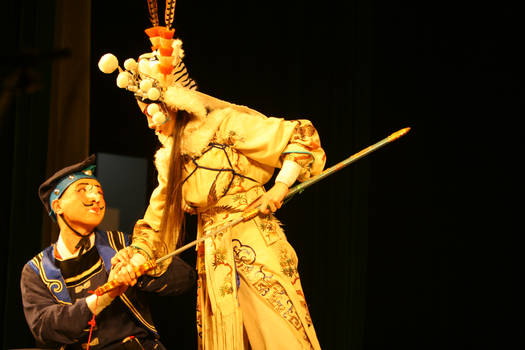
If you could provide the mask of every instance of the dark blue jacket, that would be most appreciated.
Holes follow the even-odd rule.
[[[67,287],[61,272],[55,263],[54,244],[45,249],[26,264],[22,272],[21,287],[24,312],[30,329],[40,346],[60,346],[66,344],[80,344],[86,341],[89,329],[88,321],[93,317],[85,301],[85,297],[72,299],[73,289]],[[92,349],[109,349],[128,335],[140,338],[158,338],[158,333],[153,322],[146,298],[146,292],[155,292],[161,295],[178,295],[191,288],[195,281],[195,270],[176,256],[165,273],[156,278],[145,276],[141,277],[135,287],[130,288],[97,316],[97,327],[91,338],[97,338],[100,344]],[[131,244],[129,236],[117,231],[103,232],[96,230],[95,246],[101,259],[100,271],[88,279],[88,287],[76,286],[75,293],[80,288],[80,295],[88,296],[88,290],[83,291],[82,287],[93,291],[107,281],[111,264],[111,259],[117,251]]]

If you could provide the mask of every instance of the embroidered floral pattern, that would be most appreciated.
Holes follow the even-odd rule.
[[[246,196],[244,193],[237,193],[239,194],[234,195],[232,199],[235,202],[239,205],[247,205],[248,203]],[[234,181],[234,185],[238,187],[243,180],[242,178],[239,178]]]
[[[220,265],[225,265],[226,251],[227,250],[220,248],[216,250],[215,249],[214,257],[213,266],[215,269]]]
[[[226,136],[223,141],[226,145],[231,146],[232,146],[238,142],[245,142],[245,138],[237,134],[238,133],[232,130],[228,130],[228,131],[225,136]]]
[[[219,288],[219,292],[222,297],[223,297],[227,294],[231,294],[233,293],[233,289],[231,283],[228,282]]]
[[[301,120],[295,120],[299,123],[298,124],[295,128],[294,133],[291,138],[290,142],[304,141],[302,142],[309,141],[309,140],[316,132],[316,130],[312,124],[308,122]]]
[[[315,135],[316,131],[316,130],[313,125],[309,123],[306,125],[305,126],[303,121],[301,121],[301,136],[309,138]]]
[[[224,281],[223,285],[219,287],[219,293],[223,298],[227,294],[233,294],[233,288],[231,282],[230,283],[233,272],[233,268],[226,260],[226,254],[227,252],[225,248],[216,248],[213,254],[213,260],[212,265],[214,269],[221,265],[227,267],[228,271],[225,275]]]
[[[299,278],[299,276],[296,263],[287,253],[285,249],[281,250],[280,259],[280,264],[282,273],[291,279],[293,285]]]
[[[201,213],[201,219],[203,222],[205,227],[209,228],[212,225],[225,222],[223,220],[227,220],[230,214],[242,212],[242,210],[228,206],[215,206],[206,211]]]
[[[273,243],[279,239],[278,229],[280,224],[278,220],[272,215],[268,214],[269,215],[263,215],[256,218],[255,222],[257,226],[261,232],[267,244],[269,245]]]

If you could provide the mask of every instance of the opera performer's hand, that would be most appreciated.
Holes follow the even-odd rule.
[[[118,278],[119,272],[121,269],[122,264],[118,263],[114,268],[113,266],[111,270],[108,278],[108,282],[115,280],[118,282],[119,286],[113,289],[108,292],[108,295],[113,299],[122,294],[125,293],[129,285],[130,284],[126,284],[123,280]]]
[[[128,264],[135,253],[135,251],[131,248],[133,247],[125,247],[117,252],[111,259],[112,268],[113,267],[120,263]]]
[[[260,212],[264,214],[269,214],[270,212],[274,212],[281,207],[283,201],[287,194],[289,190],[287,185],[281,182],[276,182],[273,187],[248,206],[245,210],[245,212],[260,206]]]
[[[137,282],[138,277],[135,272],[135,268],[145,263],[146,259],[143,255],[138,253],[134,253],[132,257],[126,262],[122,261],[117,263],[112,269],[112,271],[115,270],[115,279],[121,284],[130,286],[134,286]]]

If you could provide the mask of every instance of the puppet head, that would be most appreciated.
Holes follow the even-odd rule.
[[[117,57],[110,53],[103,55],[98,64],[99,69],[106,74],[110,74],[118,70],[118,75],[116,80],[117,86],[133,93],[137,100],[148,105],[145,110],[155,125],[161,125],[169,119],[168,108],[172,110],[182,109],[197,115],[205,114],[200,105],[192,102],[195,98],[192,92],[198,87],[194,80],[190,78],[183,61],[184,53],[181,40],[174,37],[175,31],[172,27],[174,17],[175,1],[166,1],[165,18],[165,26],[160,26],[158,17],[157,4],[155,0],[148,0],[148,6],[152,27],[145,30],[151,44],[151,51],[140,55],[138,59],[129,58],[124,61],[123,68],[120,67]]]

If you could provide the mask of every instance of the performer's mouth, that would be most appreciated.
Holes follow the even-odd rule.
[[[88,210],[88,212],[98,215],[104,208],[104,206],[102,206],[100,207],[95,205],[95,203],[86,204],[84,203],[82,204],[86,207],[90,207]]]
[[[101,210],[97,207],[92,207],[94,208],[90,208],[88,211],[90,212],[98,215],[100,211]]]

